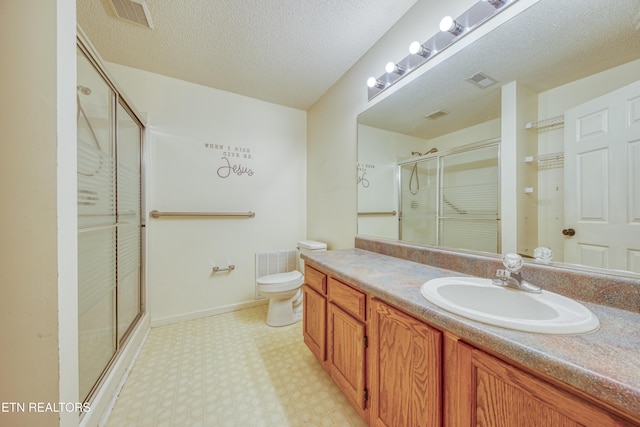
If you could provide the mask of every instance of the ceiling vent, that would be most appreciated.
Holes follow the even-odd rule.
[[[486,88],[498,82],[491,77],[481,72],[479,72],[465,80],[469,82],[482,89]]]
[[[433,120],[440,118],[450,113],[444,110],[438,110],[436,111],[431,113],[424,116],[424,117],[428,119]]]
[[[122,20],[149,28],[153,28],[153,23],[145,0],[109,0],[117,17]]]

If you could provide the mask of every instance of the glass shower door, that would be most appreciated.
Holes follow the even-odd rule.
[[[78,235],[78,308],[79,388],[81,401],[90,401],[109,367],[118,356],[119,351],[142,312],[142,270],[141,161],[142,125],[86,52],[79,46],[77,58],[78,76],[77,103]]]
[[[77,147],[78,193],[78,272],[79,381],[80,395],[84,401],[117,350],[116,311],[116,252],[117,236],[115,139],[113,130],[115,94],[80,51],[78,51],[77,123],[78,133]]]
[[[499,142],[491,142],[478,146],[468,146],[444,152],[439,152],[433,157],[424,158],[413,161],[409,160],[399,165],[400,201],[400,239],[407,242],[499,253],[500,249],[499,230]]]
[[[400,208],[400,239],[407,242],[436,245],[438,241],[437,230],[437,187],[437,158],[432,158],[401,165],[400,170],[401,203]]]
[[[118,336],[121,342],[125,337],[128,331],[141,311],[141,168],[141,129],[126,108],[119,103],[117,109],[117,217],[118,221],[117,242],[117,306]]]
[[[464,151],[441,157],[440,219],[439,224],[440,245],[453,248],[461,248],[496,253],[500,253],[499,242],[499,158],[498,154],[499,146],[495,144]]]

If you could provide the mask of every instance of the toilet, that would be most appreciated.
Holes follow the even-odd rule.
[[[269,303],[266,323],[270,326],[285,326],[302,320],[302,305],[303,297],[302,286],[304,282],[304,262],[300,255],[304,253],[310,253],[320,251],[326,251],[327,244],[319,242],[307,240],[297,242],[297,260],[298,270],[287,272],[267,275],[257,278],[257,292],[264,297],[269,299]]]

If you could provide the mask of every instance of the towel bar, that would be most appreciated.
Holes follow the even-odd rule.
[[[235,269],[235,265],[229,265],[228,267],[224,268],[223,268],[216,266],[212,267],[212,271],[213,273],[227,271],[232,271]]]
[[[250,211],[248,212],[161,212],[157,210],[152,210],[149,215],[153,218],[158,218],[163,216],[180,217],[244,217],[251,218],[255,217],[255,212]]]

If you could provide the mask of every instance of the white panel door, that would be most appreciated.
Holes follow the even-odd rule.
[[[640,272],[640,81],[632,84],[573,108],[565,113],[565,231],[565,262],[603,268]]]

